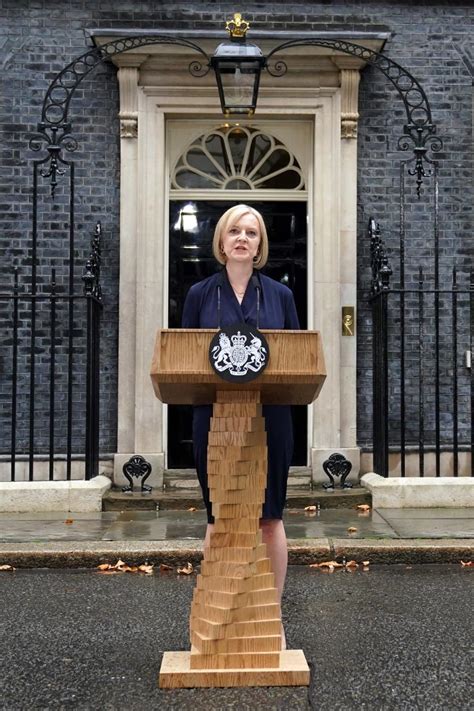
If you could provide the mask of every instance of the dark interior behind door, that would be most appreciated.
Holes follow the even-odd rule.
[[[181,315],[186,294],[192,284],[211,275],[220,268],[212,254],[212,240],[216,223],[223,212],[233,205],[235,201],[174,201],[170,201],[169,294],[169,328],[175,328],[181,326]],[[248,202],[263,214],[269,237],[270,249],[269,260],[262,272],[286,285],[293,291],[301,328],[307,328],[307,211],[306,202]],[[168,427],[168,468],[194,468],[192,449],[191,424],[192,408],[185,406],[169,406]],[[307,465],[307,407],[293,407],[295,446],[292,464],[302,466]]]

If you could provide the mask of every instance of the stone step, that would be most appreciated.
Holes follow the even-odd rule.
[[[163,490],[167,492],[174,490],[180,490],[184,489],[195,490],[199,490],[199,485],[195,470],[189,469],[175,469],[171,470],[165,470],[164,475],[164,485]],[[288,488],[293,489],[302,489],[310,490],[312,478],[310,468],[306,467],[291,467],[288,480]]]
[[[195,487],[182,489],[154,490],[148,494],[142,494],[140,490],[136,488],[132,494],[124,494],[120,488],[111,488],[103,498],[103,511],[144,510],[154,510],[158,509],[175,510],[180,510],[192,508],[204,509],[200,490]],[[355,486],[351,489],[336,489],[330,493],[317,485],[312,491],[292,488],[288,488],[287,497],[287,508],[292,509],[302,509],[310,505],[319,505],[321,509],[330,508],[353,508],[362,503],[371,504],[371,494],[361,486]]]

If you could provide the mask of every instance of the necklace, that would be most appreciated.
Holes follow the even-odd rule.
[[[246,289],[246,287],[243,291],[239,291],[231,282],[231,286],[234,292],[237,296],[243,297],[245,293]]]

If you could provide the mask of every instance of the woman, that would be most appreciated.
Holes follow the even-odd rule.
[[[222,271],[192,286],[188,293],[184,306],[182,324],[183,328],[217,328],[243,322],[266,329],[300,329],[292,292],[287,287],[255,271],[264,267],[268,257],[268,238],[262,215],[254,208],[241,204],[228,209],[217,222],[213,242],[213,253],[217,261],[225,267]],[[276,585],[281,599],[287,568],[287,542],[282,517],[286,496],[287,477],[293,449],[291,410],[289,406],[263,406],[263,412],[266,423],[268,454],[268,471],[266,495],[261,522],[261,528],[275,576]],[[204,546],[208,545],[213,526],[212,508],[207,483],[207,445],[212,406],[200,406],[194,408],[193,423],[193,438],[195,462],[208,514],[208,524]]]

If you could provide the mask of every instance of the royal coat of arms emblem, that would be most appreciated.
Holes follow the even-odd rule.
[[[217,374],[226,380],[233,381],[246,382],[255,378],[262,372],[268,363],[269,355],[269,349],[265,337],[255,328],[250,328],[245,324],[237,324],[221,329],[212,339],[209,351],[211,365]]]

